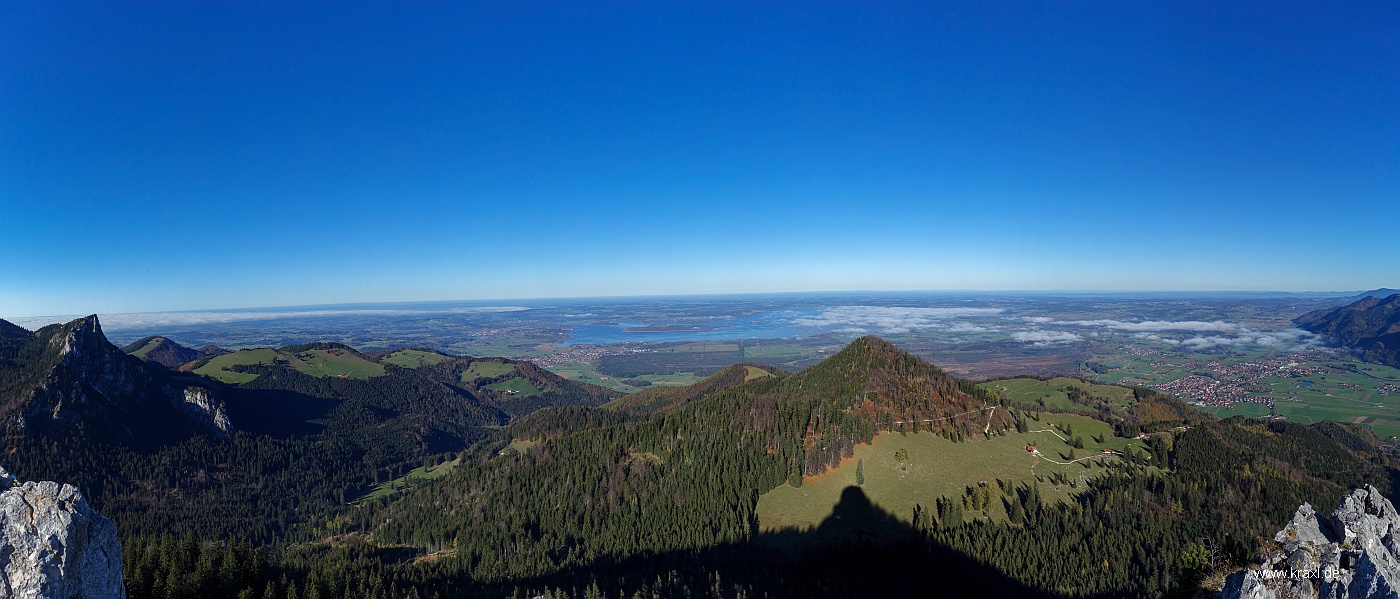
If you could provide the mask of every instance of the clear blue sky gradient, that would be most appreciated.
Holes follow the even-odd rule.
[[[0,316],[416,300],[862,289],[1346,290],[1400,285],[1400,4],[1393,2],[1091,2],[773,3],[767,2],[231,3],[224,2],[0,3]]]

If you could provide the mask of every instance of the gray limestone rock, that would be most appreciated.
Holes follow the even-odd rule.
[[[0,480],[0,549],[0,597],[22,599],[99,599],[126,598],[122,576],[122,557],[115,527],[109,519],[92,510],[78,490],[70,485],[51,482],[17,482],[6,473]]]
[[[1369,486],[1351,492],[1329,518],[1321,519],[1307,503],[1300,506],[1291,522],[1275,536],[1276,546],[1262,558],[1260,568],[1236,572],[1227,577],[1221,595],[1228,599],[1313,599],[1400,598],[1400,530],[1400,514],[1378,490]]]

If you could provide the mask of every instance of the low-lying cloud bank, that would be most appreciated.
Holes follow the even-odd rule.
[[[1177,339],[1165,337],[1156,334],[1140,333],[1133,336],[1137,338],[1192,349],[1207,349],[1219,347],[1233,347],[1247,345],[1257,345],[1270,348],[1284,348],[1301,345],[1308,346],[1320,344],[1323,339],[1318,335],[1298,329],[1290,329],[1281,331],[1259,331],[1247,330],[1239,336],[1232,337],[1216,336],[1196,336],[1184,339]]]
[[[1068,343],[1082,341],[1083,337],[1079,335],[1063,331],[1048,331],[1035,330],[1012,333],[1012,338],[1014,341],[1031,343],[1035,345],[1046,345]]]
[[[999,315],[1005,310],[997,308],[934,308],[855,306],[840,306],[823,309],[815,315],[794,318],[793,325],[832,329],[836,332],[858,333],[875,332],[887,334],[901,334],[919,330],[943,329],[950,332],[965,333],[985,332],[989,328],[965,323],[948,323],[949,319],[987,317]]]
[[[1136,322],[1111,319],[1077,320],[1061,320],[1037,316],[1027,316],[1020,319],[1031,324],[1107,330],[1133,334],[1133,338],[1195,350],[1252,345],[1280,349],[1321,344],[1323,340],[1320,336],[1298,329],[1275,331],[1257,329],[1247,325],[1219,320],[1209,321],[1175,321],[1149,320]],[[1079,335],[1054,331],[1033,330],[1028,332],[1013,334],[1013,340],[1038,344],[1071,342],[1081,340]],[[1097,336],[1097,332],[1090,332],[1090,336]]]

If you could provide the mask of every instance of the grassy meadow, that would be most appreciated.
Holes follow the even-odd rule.
[[[487,385],[483,388],[491,390],[511,392],[520,395],[535,395],[541,393],[541,390],[535,387],[531,382],[526,379],[517,377],[493,384]]]
[[[462,382],[467,383],[480,379],[496,377],[514,372],[517,367],[513,364],[503,363],[488,361],[472,361],[469,366],[461,375]]]
[[[381,359],[382,362],[405,368],[415,369],[425,366],[430,366],[442,363],[450,359],[449,357],[435,352],[406,349],[393,352]]]
[[[1044,381],[1033,378],[1019,378],[991,381],[978,385],[985,389],[1004,394],[1009,401],[1031,404],[1039,404],[1052,409],[1083,409],[1087,406],[1070,401],[1067,389],[1076,388],[1086,395],[1108,399],[1120,410],[1125,409],[1133,403],[1133,394],[1131,389],[1117,386],[1091,383],[1068,377],[1057,377]]]
[[[233,371],[232,367],[243,365],[263,365],[284,364],[306,374],[317,377],[338,376],[348,378],[363,379],[384,375],[383,365],[362,358],[352,352],[340,349],[314,350],[293,354],[265,348],[239,351],[214,357],[193,372],[232,384],[242,384],[256,379],[257,375]]]
[[[785,484],[761,496],[757,508],[761,532],[815,528],[830,516],[846,488],[857,484],[857,467],[863,467],[865,484],[860,487],[872,503],[908,523],[916,504],[932,509],[936,497],[961,498],[978,485],[997,486],[997,480],[1036,485],[1046,501],[1066,500],[1084,486],[1084,481],[1105,472],[1104,462],[1121,458],[1101,453],[1103,449],[1146,451],[1143,441],[1114,437],[1110,425],[1094,419],[1064,414],[1040,414],[1040,421],[1030,420],[1032,432],[1049,428],[1071,440],[1082,437],[1085,449],[1076,449],[1051,432],[1033,432],[976,437],[959,444],[928,432],[911,434],[885,433],[876,436],[872,444],[856,446],[853,457],[846,460],[836,469],[804,479],[800,489]],[[967,517],[1007,518],[1001,503],[994,500],[988,509],[967,512]],[[1025,447],[1033,443],[1044,458],[1030,454]],[[1067,462],[1072,450],[1075,459],[1089,458],[1069,465],[1051,462]],[[903,462],[895,457],[900,449],[908,453]],[[1105,443],[1095,443],[1093,435],[1104,435]],[[1073,437],[1064,433],[1066,425],[1072,429]]]
[[[369,491],[351,503],[388,497],[408,488],[416,483],[442,478],[451,472],[459,463],[460,458],[430,466],[416,468],[403,476],[374,486]]]
[[[635,392],[648,387],[637,387],[623,383],[621,379],[603,374],[597,371],[595,366],[585,363],[568,363],[548,366],[547,370],[566,379],[597,385],[625,393]],[[649,381],[652,386],[683,386],[692,384],[705,378],[693,373],[678,373],[674,374],[660,375],[644,374],[633,378]]]

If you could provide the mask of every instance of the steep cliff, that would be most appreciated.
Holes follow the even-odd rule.
[[[1307,502],[1298,508],[1293,519],[1275,538],[1275,547],[1261,559],[1260,567],[1239,571],[1227,577],[1222,593],[1223,599],[1309,599],[1319,597],[1342,599],[1400,597],[1400,518],[1391,502],[1372,486],[1351,492],[1329,518],[1320,517]]]
[[[179,375],[124,353],[106,339],[96,316],[89,316],[69,323],[45,327],[27,336],[12,331],[0,347],[0,423],[7,427],[66,433],[76,431],[104,438],[157,442],[202,431],[224,438],[233,429],[218,394],[209,387],[182,382]]]
[[[0,597],[19,599],[110,599],[126,597],[122,576],[123,561],[115,527],[109,519],[91,509],[79,491],[71,485],[48,482],[19,482],[0,467]]]

